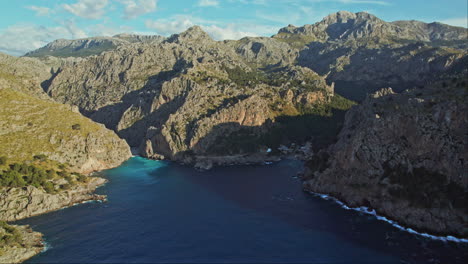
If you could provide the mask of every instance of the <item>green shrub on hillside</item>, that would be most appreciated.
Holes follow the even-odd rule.
[[[64,170],[57,171],[54,169],[46,169],[42,167],[43,165],[20,163],[9,164],[8,168],[2,171],[0,169],[0,187],[20,187],[33,186],[37,188],[43,188],[48,193],[56,193],[56,188],[54,183],[54,179],[59,178],[64,178],[68,183],[68,188],[76,183],[75,179],[76,177],[79,182],[84,183],[88,180],[86,176],[77,173],[71,174]],[[45,155],[36,155],[34,159],[43,162]],[[63,164],[59,164],[58,167],[64,168],[67,166],[59,166]]]
[[[21,246],[23,239],[21,233],[14,227],[10,225],[3,221],[0,221],[0,247],[11,246]]]

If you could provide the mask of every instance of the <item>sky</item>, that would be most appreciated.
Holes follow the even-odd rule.
[[[452,25],[467,27],[468,0],[462,0],[0,0],[0,51],[11,55],[20,56],[29,51],[39,48],[56,39],[73,39],[97,36],[110,36],[121,33],[130,33],[168,36],[175,33],[179,33],[194,25],[199,25],[216,40],[239,39],[245,36],[271,36],[281,28],[290,24],[300,26],[317,22],[329,14],[343,10],[354,12],[366,11],[386,21],[405,20],[420,20],[426,22],[436,21]]]

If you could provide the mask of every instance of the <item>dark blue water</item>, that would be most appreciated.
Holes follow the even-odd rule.
[[[28,263],[240,263],[455,263],[466,260],[466,245],[430,240],[400,231],[388,224],[357,212],[345,210],[330,201],[325,201],[302,192],[300,181],[292,177],[301,169],[301,163],[294,161],[284,161],[268,166],[244,166],[214,169],[208,172],[202,172],[172,163],[133,158],[120,167],[102,174],[111,181],[97,192],[108,195],[108,203],[89,203],[21,221],[20,224],[30,224],[34,229],[43,233],[49,249],[32,259]]]

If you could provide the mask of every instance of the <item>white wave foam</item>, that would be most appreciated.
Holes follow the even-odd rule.
[[[352,210],[374,216],[378,220],[386,222],[399,229],[400,230],[404,231],[420,236],[435,240],[438,240],[446,242],[451,241],[449,242],[464,243],[468,243],[468,239],[464,238],[457,238],[453,236],[440,236],[432,235],[425,233],[421,233],[414,230],[415,229],[405,227],[395,221],[389,219],[383,216],[378,215],[375,210],[367,207],[351,208],[341,201],[334,197],[324,194],[317,193],[309,191],[309,193],[315,196],[321,197],[323,199],[332,201],[338,204],[343,208],[347,210]]]
[[[42,251],[40,252],[43,253],[47,251],[53,247],[44,240],[43,242],[42,240],[42,243],[44,247]]]
[[[74,204],[62,207],[59,209],[53,211],[59,211],[73,207],[79,205],[91,203],[102,203],[107,202],[107,198],[103,200],[88,200],[80,202],[74,203]]]

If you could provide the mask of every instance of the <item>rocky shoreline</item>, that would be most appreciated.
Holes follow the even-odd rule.
[[[453,235],[449,234],[437,233],[433,233],[429,230],[422,230],[412,227],[408,227],[403,221],[399,221],[392,219],[391,215],[386,215],[376,209],[364,206],[354,205],[355,206],[350,205],[335,197],[328,194],[317,193],[309,190],[307,187],[304,187],[303,191],[314,196],[319,197],[325,200],[332,201],[334,202],[346,210],[352,210],[373,216],[377,219],[388,223],[400,230],[414,234],[431,239],[443,241],[447,242],[448,241],[460,243],[468,243],[468,237],[457,237]]]
[[[296,159],[304,161],[310,159],[313,155],[312,142],[307,142],[301,145],[293,143],[288,146],[282,145],[274,150],[270,148],[260,152],[232,155],[215,156],[213,155],[205,155],[187,156],[183,158],[174,160],[176,162],[186,165],[192,166],[201,171],[210,170],[215,167],[233,166],[240,165],[267,165],[273,162],[277,162],[283,159]]]
[[[361,207],[374,208],[376,213],[420,232],[441,236],[468,237],[466,205],[468,184],[466,161],[467,156],[466,147],[466,105],[463,101],[466,78],[459,79],[455,78],[446,81],[438,82],[422,89],[416,89],[397,95],[390,89],[385,89],[366,99],[362,105],[354,107],[347,113],[345,123],[336,143],[313,157],[306,165],[304,188],[308,191],[330,195],[344,202],[347,206],[357,208]]]
[[[15,221],[47,213],[90,201],[106,201],[107,197],[104,195],[98,195],[93,193],[97,188],[107,183],[107,179],[96,177],[89,177],[87,182],[79,184],[68,190],[55,194],[49,194],[42,190],[32,186],[24,188],[5,188],[0,194],[0,219],[6,221]],[[0,248],[0,259],[0,263],[20,263],[42,252],[45,248],[41,233],[35,232],[28,226],[15,225],[14,227],[19,231],[23,240],[22,247],[17,246]]]
[[[29,226],[24,226],[14,225],[13,227],[20,233],[23,239],[22,243],[22,247],[15,246],[3,248],[3,252],[0,252],[0,263],[20,263],[25,261],[29,259],[43,251],[45,247],[42,237],[42,234],[38,232],[34,232]]]
[[[89,201],[105,201],[107,196],[92,194],[97,188],[107,182],[105,179],[96,177],[89,177],[89,181],[87,183],[74,186],[70,189],[56,194],[49,194],[35,187],[31,186],[24,188],[8,188],[0,194],[0,208],[3,208],[0,212],[0,219],[7,221],[15,221],[61,209],[73,205]]]

